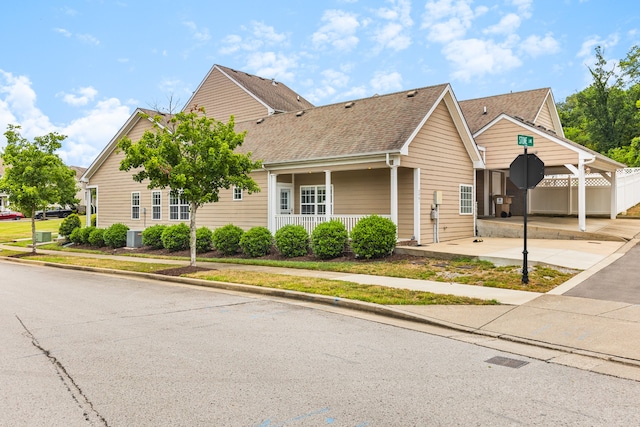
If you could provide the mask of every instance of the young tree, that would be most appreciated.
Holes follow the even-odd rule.
[[[36,253],[36,238],[35,215],[36,210],[43,209],[50,204],[58,203],[62,205],[76,204],[78,200],[74,197],[77,191],[74,171],[67,167],[55,152],[62,146],[61,142],[67,137],[54,132],[41,136],[36,137],[31,142],[19,134],[20,126],[8,125],[8,129],[5,133],[7,144],[1,156],[5,167],[5,174],[0,181],[0,189],[8,194],[9,202],[31,218],[32,238],[32,253]]]
[[[146,131],[137,143],[125,136],[117,145],[124,152],[125,156],[120,165],[120,170],[127,171],[140,168],[132,177],[137,182],[149,181],[148,188],[169,188],[180,195],[190,205],[190,266],[196,266],[196,217],[198,208],[207,203],[219,201],[219,190],[236,186],[252,193],[260,190],[257,184],[249,175],[251,171],[260,167],[261,161],[253,162],[250,154],[235,153],[234,150],[242,145],[246,133],[234,132],[234,120],[232,115],[227,125],[207,116],[202,108],[195,111],[178,113],[170,118],[165,126],[161,125],[161,115],[154,118],[154,131]]]

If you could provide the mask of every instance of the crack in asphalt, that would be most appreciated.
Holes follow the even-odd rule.
[[[53,366],[59,378],[63,383],[73,399],[78,405],[83,412],[83,416],[87,422],[94,426],[103,426],[108,427],[109,425],[105,418],[95,409],[93,403],[91,402],[60,361],[47,350],[41,346],[37,339],[18,315],[15,316],[24,329],[27,335],[31,340],[33,346],[37,348],[40,352],[46,356]]]

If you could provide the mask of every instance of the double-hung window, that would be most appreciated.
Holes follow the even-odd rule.
[[[242,188],[240,187],[233,186],[233,200],[236,201],[241,201],[243,197],[242,197],[243,195]]]
[[[152,191],[152,219],[155,220],[162,220],[161,207],[162,200],[161,195],[161,191]]]
[[[460,185],[459,207],[459,211],[460,215],[472,215],[473,213],[474,202],[473,201],[473,186],[469,185],[464,185]]]
[[[131,219],[135,220],[139,220],[140,218],[140,192],[132,192],[131,195]]]
[[[300,186],[300,213],[304,215],[322,215],[326,214],[326,186]]]
[[[169,194],[169,210],[170,220],[190,220],[189,205],[182,195],[182,191],[171,191]]]

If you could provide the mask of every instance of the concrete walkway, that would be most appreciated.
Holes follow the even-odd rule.
[[[400,306],[376,307],[372,304],[343,301],[341,305],[446,328],[451,332],[448,336],[499,348],[506,343],[518,343],[518,347],[509,351],[582,368],[633,379],[640,381],[640,306],[612,294],[610,300],[564,295],[570,292],[575,293],[581,284],[595,275],[617,270],[614,264],[629,253],[640,240],[640,220],[598,220],[599,230],[615,230],[601,240],[541,239],[528,239],[529,265],[544,263],[566,268],[584,270],[569,281],[546,294],[430,281],[353,274],[220,263],[207,264],[216,269],[236,269],[325,278],[486,299],[496,299],[504,305],[496,306]],[[482,237],[425,245],[418,248],[400,248],[400,250],[423,255],[443,257],[466,256],[489,260],[500,265],[522,265],[523,240],[518,238]],[[100,258],[105,257],[126,261],[153,262],[186,265],[186,261],[165,260],[106,255],[74,253],[79,256]],[[638,273],[629,271],[632,277],[616,275],[616,280],[637,281]],[[337,298],[318,297],[317,302],[337,304]],[[564,225],[570,235],[574,220],[568,218]],[[626,268],[637,263],[626,258]],[[42,250],[38,252],[59,254],[59,252]],[[282,292],[274,291],[274,295],[283,296]],[[305,300],[314,300],[307,295]],[[244,292],[251,287],[243,287]],[[588,236],[597,238],[598,234]]]

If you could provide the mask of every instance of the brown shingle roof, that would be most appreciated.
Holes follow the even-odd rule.
[[[471,132],[473,135],[501,114],[506,114],[512,117],[520,117],[526,121],[533,122],[551,89],[543,88],[534,90],[512,93],[468,100],[460,101],[459,104]],[[483,114],[485,106],[487,113]]]
[[[232,69],[224,66],[216,65],[222,71],[277,112],[298,111],[298,110],[312,108],[313,104],[308,101],[288,87],[283,83],[253,75],[245,72]]]
[[[291,113],[273,115],[260,120],[248,121],[236,124],[236,132],[247,130],[243,151],[252,151],[254,159],[260,159],[267,163],[312,160],[391,152],[399,151],[422,122],[448,85],[445,84],[418,89],[413,97],[406,96],[410,92],[402,92],[362,99],[346,103],[335,104]]]

